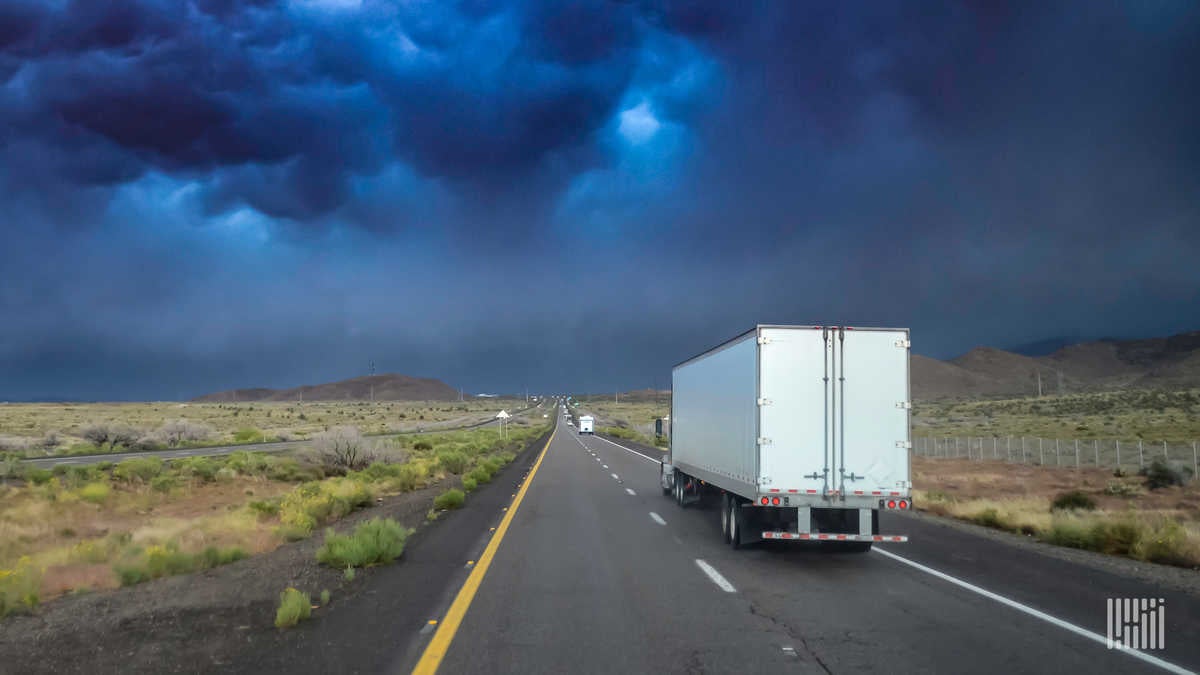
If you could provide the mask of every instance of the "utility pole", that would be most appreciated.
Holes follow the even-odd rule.
[[[1037,372],[1038,395],[1038,399],[1042,397],[1042,382],[1040,372],[1040,368]]]
[[[370,363],[370,375],[371,379],[370,392],[370,398],[371,402],[374,402],[374,383],[373,378],[375,374],[375,364],[373,360]]]

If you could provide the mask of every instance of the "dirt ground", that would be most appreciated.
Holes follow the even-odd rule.
[[[912,478],[915,489],[928,491],[939,490],[959,500],[1041,497],[1049,500],[1062,493],[1079,489],[1089,494],[1102,510],[1119,511],[1133,506],[1140,510],[1155,511],[1181,511],[1200,519],[1200,480],[1183,487],[1176,486],[1152,491],[1144,490],[1141,476],[1114,477],[1112,469],[1083,467],[1079,469],[1048,467],[1003,462],[960,459],[937,459],[915,456],[912,462]],[[1104,494],[1105,488],[1113,483],[1138,487],[1139,492],[1135,497],[1125,497]]]
[[[251,641],[278,631],[271,624],[280,591],[291,586],[310,593],[315,603],[322,589],[329,589],[336,603],[371,591],[368,581],[376,569],[360,569],[355,581],[346,582],[342,572],[317,565],[314,555],[324,539],[319,533],[304,541],[283,545],[272,551],[200,573],[165,578],[125,588],[68,595],[41,605],[32,615],[13,615],[0,622],[0,672],[143,672],[138,664],[170,664],[173,672],[198,672],[219,663],[230,648],[229,639]],[[425,519],[435,496],[462,483],[456,476],[423,489],[383,499],[380,503],[337,521],[335,529],[345,532],[366,519],[392,517],[413,529],[434,526]],[[182,660],[173,651],[173,640],[187,636],[193,645],[197,635],[213,635],[211,654],[193,655],[192,661]],[[525,447],[516,463],[522,462],[541,441],[534,439]],[[82,568],[75,573],[85,575],[94,572]],[[318,619],[322,609],[314,609],[313,616]]]

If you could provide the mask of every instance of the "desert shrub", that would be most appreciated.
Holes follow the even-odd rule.
[[[1089,533],[1091,542],[1090,549],[1104,553],[1118,555],[1130,555],[1139,538],[1142,529],[1139,524],[1130,520],[1103,520],[1093,524]]]
[[[474,481],[478,484],[489,483],[492,477],[492,472],[488,471],[485,467],[479,466],[468,473],[466,477]]]
[[[301,621],[309,619],[311,615],[311,600],[309,595],[294,588],[288,588],[280,594],[280,600],[275,619],[275,627],[280,628],[293,627]]]
[[[369,565],[390,563],[402,554],[406,540],[411,531],[392,519],[381,519],[377,518],[358,524],[351,535],[339,535],[331,529],[326,532],[324,545],[318,550],[316,555],[318,562],[335,568],[358,567]]]
[[[112,475],[114,479],[129,483],[137,482],[145,483],[162,473],[164,464],[163,459],[156,457],[137,457],[122,461],[115,465],[112,471]]]
[[[173,489],[178,486],[178,481],[174,476],[165,474],[154,477],[150,481],[150,487],[154,490],[161,493],[168,493]]]
[[[165,422],[154,434],[155,438],[159,440],[166,445],[173,448],[185,443],[195,443],[207,440],[213,433],[211,428],[203,424],[182,419]]]
[[[331,592],[327,589],[323,589],[320,595],[320,605],[324,606],[328,605],[331,600]]]
[[[432,443],[423,440],[417,442],[413,445],[413,449],[417,451],[429,451],[433,449]]]
[[[463,491],[456,489],[450,489],[435,498],[434,503],[434,507],[441,510],[456,509],[461,508],[465,502],[465,495]]]
[[[1183,485],[1186,481],[1186,476],[1182,470],[1172,466],[1160,458],[1156,458],[1145,471],[1145,484],[1148,489],[1154,490],[1177,485]]]
[[[464,453],[453,451],[438,452],[438,462],[447,472],[458,475],[467,469],[468,459]]]
[[[108,472],[114,467],[114,463],[110,461],[101,461],[94,465],[97,471],[104,472]]]
[[[172,466],[182,478],[199,480],[205,482],[212,482],[216,480],[218,472],[222,467],[218,461],[208,457],[189,457],[172,461]]]
[[[341,473],[360,470],[370,465],[375,460],[374,453],[369,452],[359,429],[351,426],[341,426],[316,434],[313,438],[313,446],[321,460],[330,472]]]
[[[274,481],[287,482],[301,482],[319,480],[325,476],[315,467],[305,466],[293,458],[282,458],[272,461],[266,472],[266,477]]]
[[[344,580],[348,582],[353,582],[356,577],[356,571],[354,567],[347,567],[344,571],[343,576]]]
[[[53,476],[52,471],[35,467],[27,470],[25,474],[26,479],[38,486],[47,485]]]
[[[247,553],[241,548],[236,546],[223,549],[213,546],[208,546],[196,558],[196,564],[199,569],[209,569],[235,562],[247,558]]]
[[[1158,563],[1185,566],[1200,565],[1200,552],[1189,542],[1186,531],[1180,523],[1172,519],[1164,517],[1150,523],[1143,528],[1132,550],[1132,554],[1135,558]]]
[[[20,558],[13,569],[0,569],[0,617],[19,612],[27,612],[37,607],[39,603],[39,597],[41,578],[40,570],[35,567],[29,557],[25,556]]]
[[[0,452],[22,454],[31,449],[36,445],[36,440],[28,438],[4,435],[0,435]]]
[[[984,508],[973,515],[971,519],[979,525],[1000,529],[1007,529],[1006,524],[995,508]]]
[[[79,487],[98,480],[102,478],[101,472],[96,468],[91,466],[57,465],[66,467],[63,472],[64,481],[68,486],[75,487]]]
[[[1112,496],[1133,497],[1141,494],[1141,490],[1135,485],[1124,483],[1118,481],[1116,482],[1109,482],[1104,490],[1104,494]]]
[[[79,491],[79,497],[85,501],[95,504],[103,504],[110,497],[111,490],[108,484],[104,482],[95,482],[84,485]]]
[[[277,516],[280,511],[280,500],[277,498],[266,500],[255,500],[248,503],[248,508],[260,517],[270,517]]]
[[[355,509],[370,504],[373,498],[371,490],[361,482],[348,479],[333,479],[320,483],[306,483],[299,486],[283,497],[280,506],[280,517],[282,523],[310,532],[317,527],[347,515]]]
[[[112,567],[124,587],[153,579],[207,569],[230,563],[247,557],[246,552],[239,547],[221,548],[210,546],[198,553],[190,553],[179,550],[177,543],[172,541],[165,544],[148,546],[145,550],[126,557]]]
[[[1093,538],[1091,533],[1085,525],[1071,520],[1054,520],[1047,531],[1040,536],[1043,540],[1056,545],[1082,549],[1091,549],[1093,545]]]
[[[25,474],[25,468],[20,455],[15,453],[5,452],[0,454],[0,478],[6,482],[10,479],[22,478]]]
[[[1057,495],[1051,504],[1051,510],[1095,510],[1096,506],[1095,502],[1090,496],[1083,492],[1078,490],[1074,490]]]
[[[474,491],[477,488],[478,484],[476,480],[470,477],[464,477],[462,480],[463,489],[468,492]]]
[[[236,430],[233,435],[234,441],[240,443],[255,443],[260,442],[264,439],[263,432],[255,428],[246,427]]]

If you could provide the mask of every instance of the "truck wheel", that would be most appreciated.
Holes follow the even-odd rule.
[[[674,477],[673,485],[674,497],[677,504],[682,508],[683,504],[682,489],[683,482],[681,474],[676,473]]]
[[[723,493],[721,503],[721,527],[723,540],[727,543],[730,541],[730,505],[731,501],[727,493]]]
[[[730,499],[728,510],[729,516],[729,528],[727,540],[731,548],[738,549],[742,546],[740,540],[742,527],[744,523],[742,519],[741,508],[736,499]]]

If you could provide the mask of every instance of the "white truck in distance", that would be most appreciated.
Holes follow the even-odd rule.
[[[734,548],[764,539],[828,542],[844,550],[867,552],[874,542],[908,541],[905,536],[880,533],[879,511],[910,509],[909,428],[909,329],[762,325],[674,367],[672,376],[671,447],[660,476],[662,490],[681,506],[719,497],[723,538]]]
[[[579,434],[589,434],[594,435],[594,418],[589,415],[584,415],[579,418],[579,428],[578,430]]]

